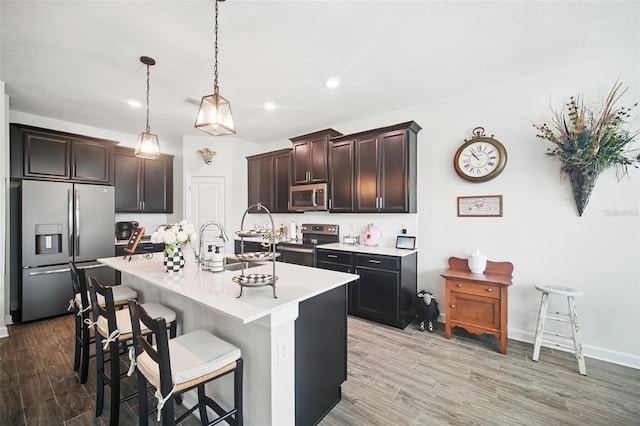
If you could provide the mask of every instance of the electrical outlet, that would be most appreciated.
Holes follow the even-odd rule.
[[[290,354],[290,350],[289,345],[286,339],[282,339],[277,342],[277,361],[278,365],[280,365],[286,362],[289,358]]]

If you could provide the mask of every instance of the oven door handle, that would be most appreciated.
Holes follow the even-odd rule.
[[[285,246],[281,246],[277,247],[278,252],[279,251],[284,251],[302,253],[313,254],[315,249],[311,248],[304,248]]]

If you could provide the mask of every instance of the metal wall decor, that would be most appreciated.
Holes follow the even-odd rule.
[[[212,162],[213,157],[218,154],[216,152],[210,149],[205,147],[206,148],[198,149],[197,152],[201,157],[206,165],[210,165]]]

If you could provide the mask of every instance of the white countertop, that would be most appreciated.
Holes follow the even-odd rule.
[[[397,249],[394,247],[386,247],[384,246],[372,247],[361,244],[356,245],[339,243],[326,244],[318,245],[318,248],[351,252],[355,252],[369,254],[384,255],[402,257],[410,255],[420,250],[416,249],[411,250],[407,249]]]
[[[236,298],[240,293],[240,286],[232,281],[233,276],[241,275],[242,271],[227,271],[214,273],[200,270],[195,262],[188,262],[182,271],[167,273],[164,269],[162,256],[155,256],[148,260],[139,255],[132,255],[130,262],[121,257],[103,258],[98,261],[119,271],[132,274],[158,287],[191,299],[221,314],[238,320],[245,324],[269,315],[278,310],[328,291],[357,279],[357,275],[284,263],[276,261],[276,291],[277,299],[273,297],[273,290],[272,286],[254,287],[244,287],[242,298]],[[273,262],[268,262],[245,270],[245,274],[273,274]]]

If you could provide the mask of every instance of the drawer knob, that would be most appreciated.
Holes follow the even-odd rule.
[[[451,304],[450,306],[451,308],[455,308],[455,304]]]
[[[491,292],[494,290],[491,288],[487,288],[487,292]]]
[[[460,284],[457,284],[457,287],[460,288],[462,287],[462,284],[458,283]]]

